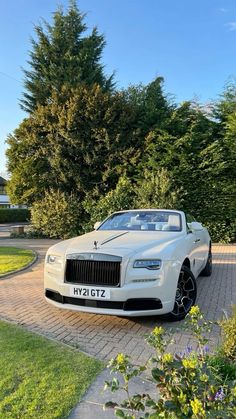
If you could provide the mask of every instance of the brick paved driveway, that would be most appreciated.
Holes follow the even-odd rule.
[[[143,336],[148,333],[158,322],[169,328],[170,324],[161,321],[156,317],[136,318],[132,319],[67,311],[57,309],[45,302],[43,294],[43,259],[47,249],[53,242],[42,240],[22,240],[18,242],[4,238],[0,240],[0,245],[14,245],[32,248],[38,252],[39,256],[37,263],[29,270],[0,280],[0,318],[9,320],[22,325],[26,328],[44,335],[80,348],[86,352],[102,359],[108,359],[122,351],[130,355],[137,362],[146,362],[151,352],[149,348],[144,342]],[[197,303],[209,319],[215,320],[221,318],[223,309],[230,311],[231,302],[236,302],[236,245],[214,245],[213,250],[214,265],[212,277],[208,278],[198,278],[198,296]],[[183,322],[171,324],[175,331],[176,344],[174,349],[181,350],[190,342],[189,336],[184,330],[177,330]],[[211,338],[213,346],[218,340],[219,336],[217,327],[214,326]]]

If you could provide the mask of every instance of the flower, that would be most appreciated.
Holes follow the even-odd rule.
[[[205,412],[203,408],[202,402],[196,398],[193,398],[195,399],[190,402],[192,409],[194,415],[200,415],[205,416]]]
[[[121,353],[119,353],[116,358],[118,364],[122,364],[125,360],[125,355]]]
[[[214,400],[217,401],[217,400],[222,401],[224,399],[225,395],[222,387],[220,387],[220,388],[215,395]]]
[[[162,362],[165,363],[169,363],[173,361],[173,355],[170,353],[165,353],[162,357]]]
[[[182,365],[187,369],[195,369],[197,366],[197,360],[193,358],[184,358],[182,361]]]
[[[193,347],[189,345],[187,347],[187,353],[191,353],[193,351]]]
[[[189,312],[190,316],[198,316],[200,314],[200,310],[198,306],[192,306]]]
[[[203,349],[203,350],[205,353],[209,353],[210,350],[208,345],[205,345]]]
[[[152,330],[152,335],[157,336],[159,336],[163,335],[164,331],[164,330],[161,326],[159,327],[155,327],[153,331]]]
[[[200,376],[200,380],[203,382],[208,382],[209,378],[207,374],[203,374],[201,375]]]

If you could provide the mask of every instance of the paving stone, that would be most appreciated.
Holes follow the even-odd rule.
[[[115,418],[114,409],[110,408],[103,409],[106,402],[111,401],[117,403],[119,403],[126,398],[126,393],[123,391],[119,391],[112,393],[108,390],[104,391],[104,385],[105,381],[109,381],[115,374],[110,374],[109,370],[105,369],[97,378],[91,386],[81,402],[71,413],[68,419],[94,419],[95,416],[98,419],[108,419]],[[156,398],[157,396],[156,386],[151,382],[147,380],[145,376],[141,377],[135,377],[130,383],[130,394],[133,395],[134,394],[149,393],[152,397]],[[117,378],[121,380],[121,378],[118,374]]]

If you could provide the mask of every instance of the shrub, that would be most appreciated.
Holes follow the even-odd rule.
[[[38,230],[50,238],[61,238],[66,239],[77,235],[81,228],[80,205],[76,197],[57,190],[51,190],[45,193],[45,197],[40,201],[34,203],[31,210],[31,218],[34,230]]]
[[[92,229],[96,221],[101,221],[114,212],[124,210],[135,208],[173,208],[177,207],[177,197],[178,193],[171,191],[171,185],[166,171],[163,169],[154,174],[147,171],[144,172],[142,179],[132,183],[131,180],[124,176],[120,177],[115,189],[110,191],[105,196],[99,197],[94,194],[92,198],[89,194],[83,203],[84,208],[90,218],[84,229],[88,231]]]
[[[7,208],[4,208],[0,209],[0,223],[22,222],[24,222],[29,221],[30,217],[30,211],[27,209],[15,209]]]
[[[29,230],[23,233],[11,233],[10,236],[11,238],[22,239],[20,238],[35,239],[47,238],[50,236],[44,235],[42,231],[33,229],[29,229]]]
[[[198,307],[194,305],[187,316],[188,328],[192,333],[197,344],[197,349],[195,350],[188,346],[184,354],[174,354],[165,351],[173,341],[171,334],[167,334],[162,327],[156,327],[147,339],[148,343],[155,349],[155,356],[150,359],[148,364],[140,367],[133,366],[126,355],[118,354],[116,358],[111,360],[109,366],[113,372],[121,374],[123,383],[116,377],[105,383],[105,388],[109,388],[113,392],[119,389],[125,390],[128,398],[116,406],[116,416],[126,419],[144,418],[148,419],[164,418],[169,419],[188,418],[201,419],[206,418],[229,419],[236,416],[236,387],[230,382],[226,382],[217,373],[216,369],[211,366],[209,351],[206,345],[207,340],[205,336],[210,327],[210,323],[206,322]],[[130,394],[129,383],[132,378],[139,375],[146,370],[148,365],[151,365],[152,380],[156,385],[159,394],[154,398],[147,394]]]
[[[213,356],[209,359],[210,364],[222,378],[224,380],[236,380],[236,361],[231,362],[233,361],[232,360],[226,357],[222,350],[223,349],[220,349],[218,354],[217,354]]]
[[[135,206],[138,208],[158,208],[177,209],[180,203],[179,201],[180,191],[178,190],[173,191],[171,181],[168,174],[168,171],[162,168],[158,171],[152,172],[145,170],[143,178],[138,181],[135,190]]]
[[[229,224],[226,223],[225,220],[219,221],[220,220],[209,221],[211,220],[207,220],[203,223],[208,229],[211,236],[212,241],[216,243],[227,243],[234,242],[236,239],[236,225],[234,221]]]
[[[223,339],[222,350],[225,356],[231,359],[236,362],[236,306],[234,306],[233,311],[233,316],[221,322],[222,334]]]
[[[100,198],[90,197],[89,194],[83,203],[84,208],[90,218],[87,224],[85,224],[84,229],[86,231],[92,230],[95,222],[104,220],[108,216],[112,214],[113,212],[122,210],[131,209],[134,203],[134,194],[132,184],[130,180],[125,177],[121,177],[119,180],[115,189],[110,191],[104,196]]]

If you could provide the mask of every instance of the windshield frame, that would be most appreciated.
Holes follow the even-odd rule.
[[[180,212],[176,210],[167,210],[151,209],[145,210],[147,209],[142,209],[138,210],[127,210],[115,212],[113,213],[104,220],[97,229],[97,231],[114,231],[141,232],[155,232],[153,233],[157,232],[178,233],[183,232],[183,227],[182,216]],[[173,215],[178,215],[180,221],[179,225],[179,229],[173,230],[161,230],[163,229],[157,230],[151,230],[145,229],[141,230],[125,229],[124,228],[118,229],[120,228],[114,229],[106,229],[102,228],[107,221],[112,217],[116,215],[122,214],[137,213],[150,213],[154,212]]]

